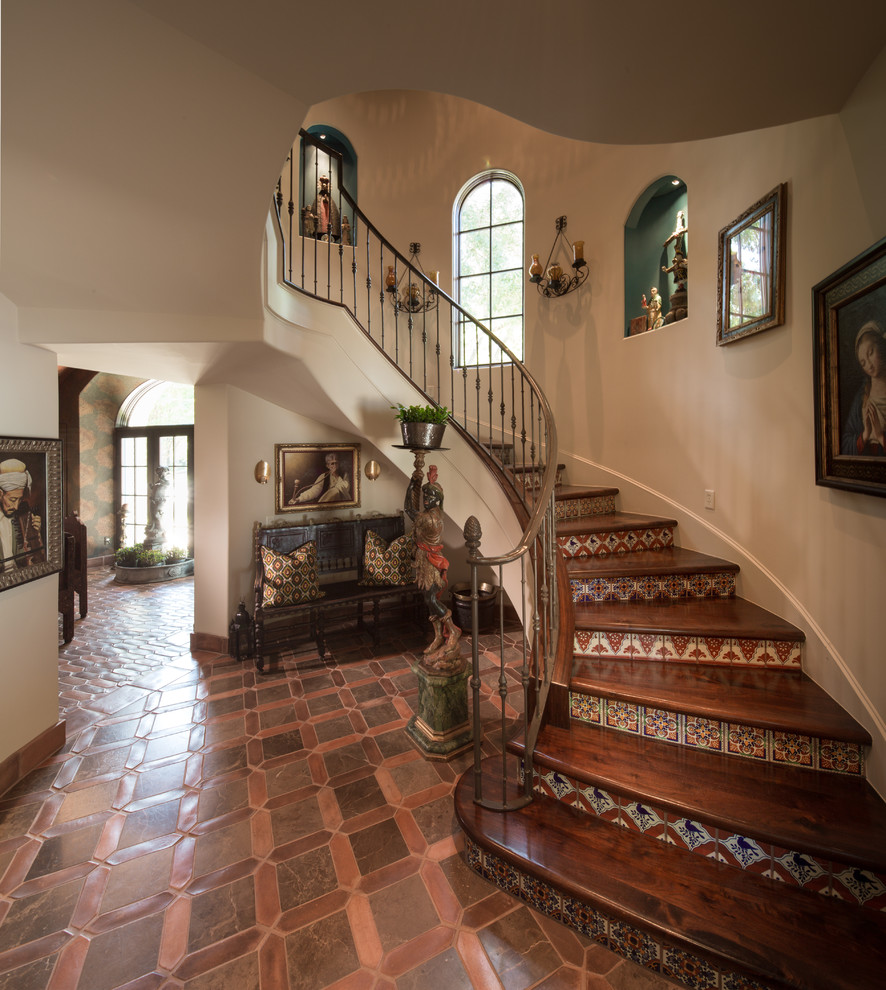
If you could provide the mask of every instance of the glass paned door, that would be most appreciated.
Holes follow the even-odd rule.
[[[118,496],[117,507],[121,523],[118,530],[119,546],[130,546],[143,543],[146,538],[146,528],[151,521],[150,497],[153,485],[158,481],[157,467],[165,468],[167,484],[160,523],[164,531],[163,548],[179,547],[191,554],[193,545],[193,426],[174,427],[118,427]]]

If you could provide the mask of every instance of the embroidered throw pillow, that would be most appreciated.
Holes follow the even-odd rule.
[[[414,570],[415,544],[411,533],[395,539],[389,544],[373,530],[367,530],[363,563],[363,574],[360,584],[373,586],[386,585],[394,586],[411,584],[414,579]]]
[[[315,541],[309,541],[287,555],[264,546],[260,547],[264,577],[262,603],[263,607],[281,607],[299,604],[324,597],[325,592],[321,591],[318,584],[317,561],[317,547]]]

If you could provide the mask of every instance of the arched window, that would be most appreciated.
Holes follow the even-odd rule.
[[[511,173],[491,169],[474,177],[463,187],[456,201],[453,218],[454,240],[454,297],[469,314],[489,329],[522,361],[524,348],[523,264],[524,252],[524,198],[521,184]],[[490,349],[474,330],[473,325],[463,320],[456,320],[456,352],[459,366],[498,363],[502,356],[498,348]]]
[[[135,389],[120,406],[116,429],[116,500],[119,546],[129,546],[144,542],[146,535],[145,528],[151,520],[150,496],[152,484],[157,480],[157,468],[165,468],[165,480],[168,484],[162,515],[163,548],[179,547],[190,551],[193,545],[193,432],[194,410],[193,387],[149,380]]]

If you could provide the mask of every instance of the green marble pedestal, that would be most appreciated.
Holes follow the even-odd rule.
[[[417,674],[419,686],[418,711],[407,724],[406,731],[428,759],[448,760],[468,749],[472,742],[472,727],[468,717],[468,697],[467,682],[471,673],[468,667],[458,672],[447,674],[433,673],[418,664],[412,664],[412,670]]]

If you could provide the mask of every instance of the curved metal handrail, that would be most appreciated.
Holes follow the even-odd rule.
[[[448,406],[452,425],[481,452],[505,487],[524,527],[518,543],[504,554],[481,555],[479,525],[473,517],[465,525],[472,589],[474,688],[475,801],[507,811],[531,800],[532,773],[525,772],[522,798],[506,800],[507,782],[503,780],[501,802],[487,802],[479,792],[480,688],[478,649],[478,568],[499,567],[499,586],[504,565],[522,563],[524,650],[522,677],[526,723],[523,758],[529,767],[548,689],[558,633],[553,498],[557,472],[557,435],[551,408],[538,382],[509,348],[385,239],[342,184],[342,155],[302,129],[273,199],[283,246],[282,279],[290,288],[345,308],[363,331],[431,403]],[[398,299],[402,280],[415,288],[413,309],[394,304],[390,314],[385,305]],[[313,192],[319,230],[295,208]],[[532,603],[532,670],[526,659],[526,599]],[[472,334],[478,364],[456,359],[467,334]],[[329,198],[325,202],[320,194],[321,156],[327,157]],[[499,684],[503,733],[506,689],[503,659]],[[474,373],[474,408],[469,408],[467,378]],[[446,331],[441,338],[440,309],[447,310]],[[461,335],[454,346],[447,331],[454,326]],[[462,394],[456,395],[455,375],[462,377]],[[481,410],[480,392],[486,385],[486,410]],[[499,390],[497,423],[494,408],[496,386]],[[445,364],[449,371],[449,394],[445,388]],[[500,606],[500,635],[504,634],[503,612]],[[373,293],[376,272],[379,285],[377,298]]]

